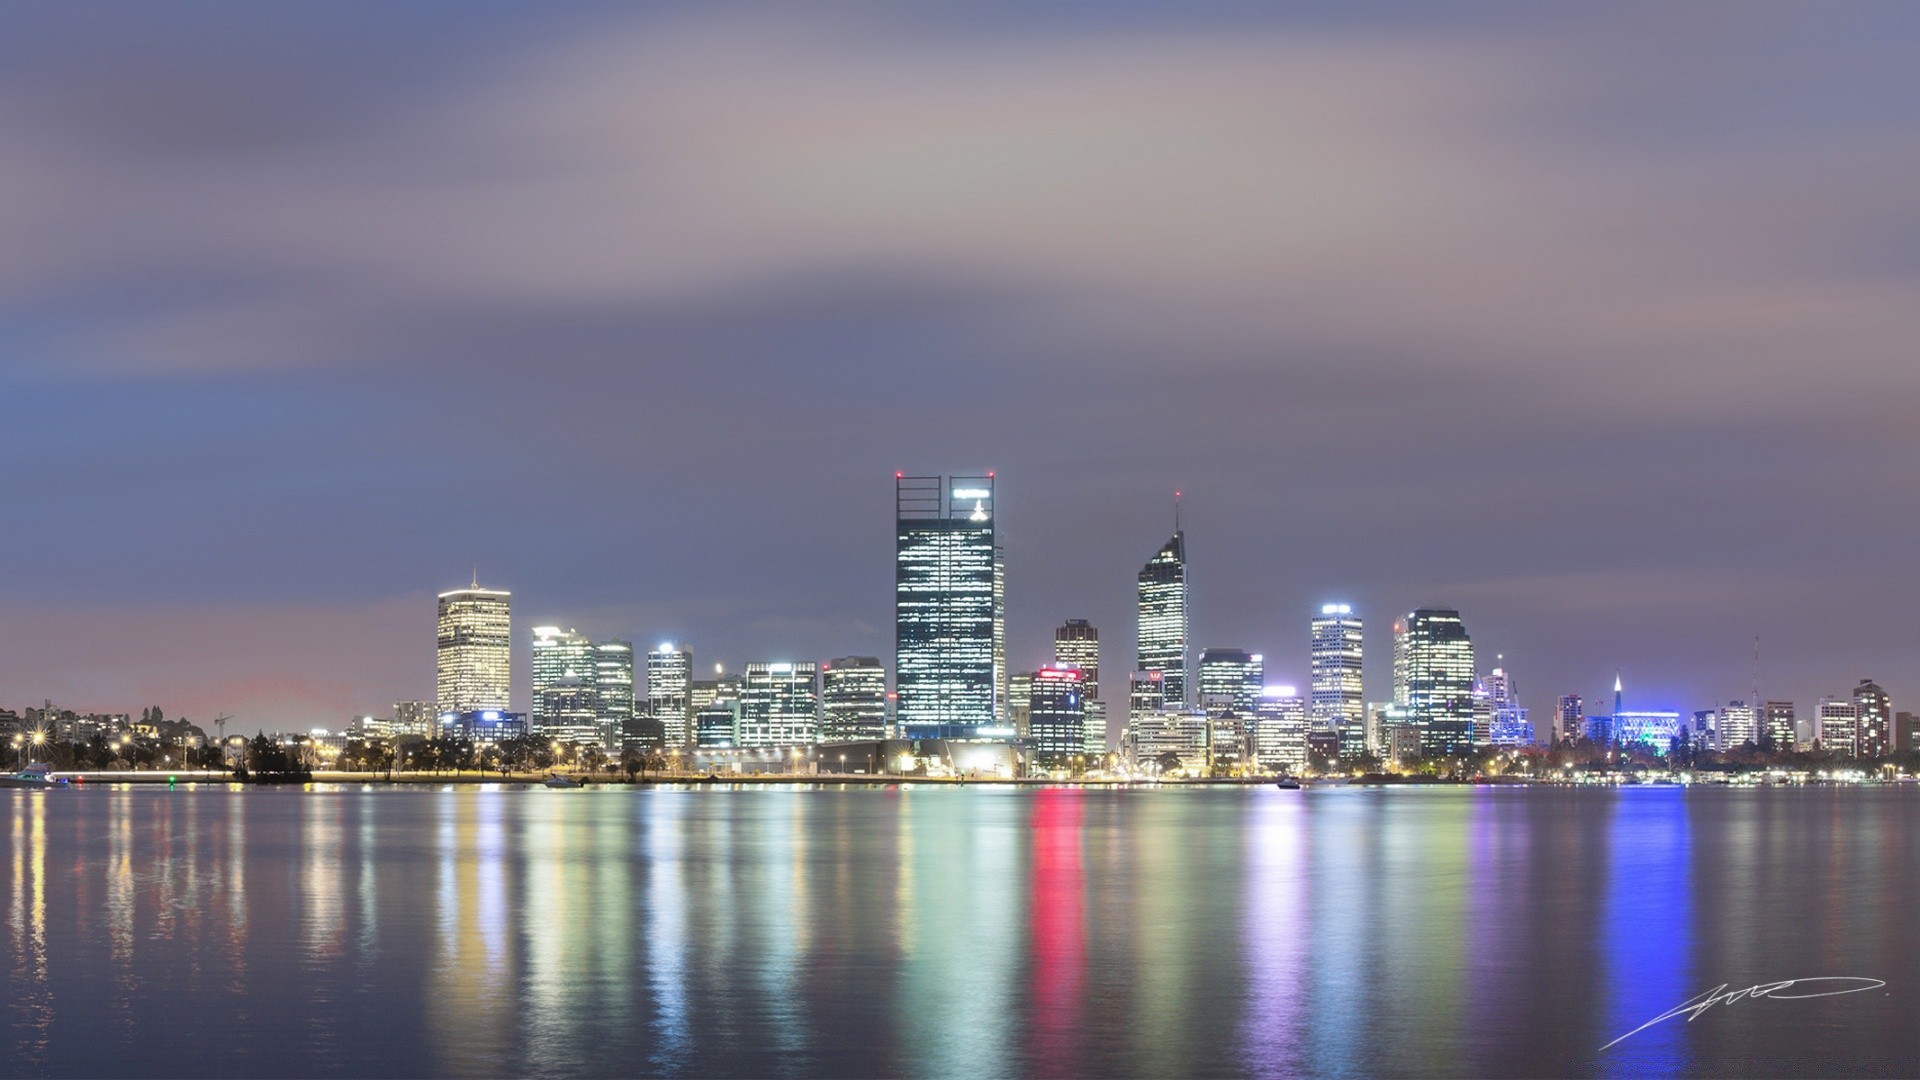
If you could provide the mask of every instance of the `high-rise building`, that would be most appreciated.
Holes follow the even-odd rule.
[[[711,699],[699,709],[695,719],[695,745],[701,749],[727,749],[740,746],[738,732],[741,716],[741,706],[738,698],[720,697]]]
[[[875,657],[841,657],[826,663],[821,670],[822,723],[821,742],[882,740],[886,738],[886,674],[881,662]]]
[[[904,738],[976,738],[986,729],[998,730],[1005,717],[1004,572],[995,516],[994,479],[992,474],[976,477],[909,477],[896,473],[896,717]]]
[[[1434,608],[1415,610],[1406,617],[1403,638],[1406,705],[1411,720],[1420,727],[1422,752],[1429,755],[1461,754],[1472,748],[1475,666],[1472,643],[1457,610]]]
[[[1798,745],[1798,731],[1794,703],[1790,701],[1768,700],[1763,704],[1760,731],[1766,748],[1782,751],[1793,751]]]
[[[1563,742],[1573,742],[1583,737],[1585,732],[1585,723],[1584,702],[1579,694],[1567,694],[1559,697],[1556,713],[1556,737]]]
[[[1096,699],[1088,699],[1084,702],[1085,708],[1085,724],[1086,734],[1084,752],[1097,761],[1108,752],[1108,738],[1107,701]]]
[[[597,655],[590,639],[574,630],[551,626],[533,627],[531,660],[532,701],[531,728],[533,734],[540,737],[574,739],[582,726],[595,726],[598,717],[597,682]],[[564,683],[564,693],[549,693]]]
[[[1760,741],[1758,719],[1755,709],[1742,700],[1733,700],[1720,710],[1716,722],[1716,749],[1724,750],[1735,749],[1748,744],[1756,744]]]
[[[1409,703],[1409,668],[1408,664],[1409,628],[1407,618],[1395,619],[1392,628],[1392,647],[1393,705],[1405,711]]]
[[[812,745],[818,741],[819,720],[818,665],[808,663],[749,663],[743,680],[738,743],[743,747]]]
[[[1818,704],[1815,719],[1815,738],[1823,750],[1843,757],[1859,757],[1859,710],[1851,699],[1823,698]]]
[[[1054,665],[1059,666],[1071,666],[1082,672],[1082,698],[1090,701],[1099,699],[1099,631],[1084,619],[1070,619],[1054,631]]]
[[[510,676],[510,592],[480,588],[476,578],[472,586],[443,593],[438,596],[437,644],[437,704],[440,714],[480,711],[505,712],[509,706]]]
[[[1009,721],[1017,738],[1025,738],[1028,734],[1030,700],[1034,673],[1016,673],[1010,676],[1009,685]]]
[[[1310,653],[1310,720],[1316,725],[1339,732],[1344,755],[1352,756],[1365,748],[1365,707],[1363,683],[1363,623],[1349,604],[1323,604],[1319,615],[1311,620]]]
[[[1224,699],[1230,709],[1238,716],[1250,716],[1265,684],[1263,656],[1238,649],[1213,647],[1202,650],[1198,663],[1198,683],[1202,703],[1212,708],[1215,702]]]
[[[1050,666],[1032,674],[1029,703],[1028,740],[1034,759],[1043,764],[1058,763],[1085,753],[1085,703],[1082,691],[1083,675],[1077,668]]]
[[[1512,678],[1503,667],[1496,667],[1483,680],[1488,702],[1490,719],[1489,744],[1496,746],[1516,746],[1530,744],[1533,740],[1533,732],[1527,709],[1519,705]]]
[[[1136,671],[1129,676],[1129,721],[1141,715],[1163,711],[1168,704],[1165,688],[1165,677],[1162,671]]]
[[[1294,686],[1265,687],[1255,706],[1253,729],[1253,753],[1256,766],[1264,771],[1298,774],[1306,769],[1308,762],[1307,739],[1310,727],[1306,700],[1299,696]]]
[[[1863,758],[1876,758],[1885,756],[1894,749],[1893,736],[1894,731],[1893,712],[1889,696],[1886,691],[1871,680],[1861,680],[1853,691],[1852,701],[1856,709],[1858,723],[1856,756]]]
[[[598,700],[598,723],[602,748],[615,751],[621,747],[625,733],[634,717],[635,697],[635,669],[632,642],[621,640],[609,640],[595,644],[595,681]]]
[[[1176,514],[1175,530],[1171,538],[1150,559],[1138,575],[1137,640],[1138,670],[1159,672],[1163,675],[1165,701],[1171,706],[1182,706],[1189,700],[1188,667],[1189,614],[1187,569],[1183,533],[1179,527]]]
[[[1131,721],[1127,742],[1136,768],[1151,774],[1165,774],[1177,771],[1197,775],[1206,773],[1210,760],[1210,721],[1202,710],[1170,708],[1136,716]]]
[[[647,655],[647,709],[649,717],[659,725],[667,747],[678,747],[687,744],[693,715],[691,695],[692,671],[692,655],[690,649],[683,649],[667,641]]]

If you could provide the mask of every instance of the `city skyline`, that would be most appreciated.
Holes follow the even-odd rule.
[[[179,713],[291,725],[433,696],[417,613],[471,570],[516,592],[515,626],[568,625],[597,640],[692,641],[702,657],[890,655],[883,470],[1000,469],[1011,670],[1037,668],[1061,617],[1128,634],[1132,575],[1163,534],[1167,494],[1187,492],[1195,648],[1247,647],[1295,683],[1299,613],[1346,602],[1372,619],[1368,655],[1384,658],[1387,619],[1430,603],[1463,611],[1481,652],[1504,655],[1536,719],[1564,692],[1603,699],[1616,666],[1645,699],[1684,708],[1752,697],[1752,640],[1762,639],[1761,695],[1812,705],[1871,676],[1897,701],[1920,699],[1912,536],[1920,530],[1910,229],[1920,195],[1896,180],[1915,151],[1914,10],[1863,6],[1849,19],[1756,3],[1702,18],[1664,5],[1487,5],[1453,21],[1422,5],[1194,5],[1111,14],[945,10],[817,21],[779,10],[418,9],[283,5],[270,12],[109,5],[0,11],[0,130],[9,145],[0,238],[4,493],[22,523],[0,539],[0,700],[114,710],[160,700]],[[513,708],[530,709],[525,649],[518,649]]]

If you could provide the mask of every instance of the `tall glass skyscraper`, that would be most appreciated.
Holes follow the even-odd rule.
[[[602,747],[610,751],[618,750],[622,746],[628,726],[633,719],[635,700],[635,672],[633,646],[630,641],[610,640],[595,644],[595,679],[598,702],[598,722]]]
[[[1405,633],[1399,636],[1403,648],[1406,706],[1411,720],[1419,727],[1422,753],[1429,755],[1465,753],[1472,748],[1476,673],[1472,642],[1457,611],[1437,608],[1415,610],[1404,619]]]
[[[684,746],[689,740],[693,712],[691,699],[692,655],[690,650],[677,648],[671,641],[650,652],[647,658],[647,684],[648,714],[661,728],[667,747]]]
[[[1893,713],[1889,696],[1885,690],[1871,680],[1861,680],[1853,691],[1852,700],[1857,712],[1857,737],[1856,756],[1863,758],[1875,758],[1884,756],[1893,750]]]
[[[1365,749],[1365,708],[1363,682],[1363,623],[1348,604],[1325,604],[1310,624],[1310,718],[1315,726],[1339,731],[1343,754]]]
[[[1047,667],[1033,674],[1029,702],[1029,743],[1036,760],[1046,763],[1056,763],[1070,757],[1084,754],[1086,744],[1084,686],[1083,673],[1073,667]]]
[[[1097,700],[1099,696],[1099,632],[1086,619],[1070,619],[1054,631],[1054,661],[1056,666],[1072,666],[1082,673],[1082,696],[1088,700]]]
[[[1226,707],[1241,718],[1250,718],[1265,686],[1264,659],[1261,654],[1252,654],[1240,649],[1208,648],[1201,651],[1198,663],[1198,679],[1201,704],[1212,710],[1224,700]]]
[[[480,588],[476,578],[472,586],[438,595],[437,644],[437,703],[440,714],[485,710],[505,712],[509,707],[510,673],[510,592]]]
[[[1174,534],[1145,565],[1138,575],[1137,647],[1137,670],[1161,672],[1166,703],[1172,707],[1182,706],[1190,699],[1187,680],[1189,627],[1187,570],[1183,534],[1177,523]]]
[[[1003,564],[994,510],[994,476],[896,476],[896,718],[904,738],[972,738],[999,729],[1006,716],[1006,683]]]
[[[821,738],[824,742],[886,739],[886,671],[875,657],[841,657],[823,665],[821,672],[822,723]]]
[[[543,737],[581,741],[582,731],[593,730],[592,740],[598,743],[597,655],[590,639],[574,630],[554,626],[540,626],[532,629],[531,677],[532,681],[531,733]]]

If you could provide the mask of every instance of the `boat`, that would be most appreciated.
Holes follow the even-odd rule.
[[[556,789],[564,789],[583,788],[585,785],[583,781],[570,777],[554,774],[550,774],[544,782],[544,787]]]
[[[1298,790],[1302,788],[1301,784],[1297,779],[1289,778],[1283,778],[1275,782],[1275,787],[1285,790]]]
[[[36,788],[43,789],[69,786],[69,779],[62,777],[52,777],[50,766],[44,763],[33,763],[18,772],[11,774],[0,774],[0,788]]]

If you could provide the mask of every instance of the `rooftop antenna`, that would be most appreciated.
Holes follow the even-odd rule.
[[[1756,634],[1754,638],[1753,677],[1752,687],[1753,699],[1750,704],[1755,711],[1755,715],[1758,716],[1761,703],[1759,687],[1760,669],[1760,653],[1761,641],[1760,636]]]
[[[479,588],[477,572],[477,564],[474,564],[471,582],[471,587],[476,590]]]
[[[1180,522],[1180,507],[1182,492],[1176,489],[1175,494],[1174,509],[1174,531],[1176,535],[1180,533],[1181,529]]]

